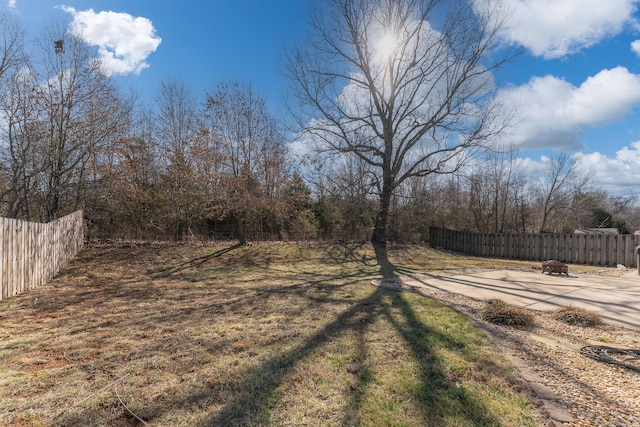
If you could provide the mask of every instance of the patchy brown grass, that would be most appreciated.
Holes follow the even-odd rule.
[[[504,261],[471,259],[418,246],[400,246],[380,255],[367,245],[274,244],[199,246],[145,244],[90,246],[53,282],[27,294],[0,303],[0,425],[14,426],[123,426],[148,424],[156,426],[267,425],[389,425],[444,426],[485,425],[518,426],[535,424],[530,402],[518,390],[509,364],[463,316],[425,297],[372,287],[370,281],[383,275],[450,269],[505,267]]]

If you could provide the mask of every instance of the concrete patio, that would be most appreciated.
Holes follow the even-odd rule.
[[[413,286],[419,286],[456,293],[480,299],[499,298],[511,304],[537,310],[550,311],[562,306],[573,305],[597,312],[606,323],[640,331],[640,277],[636,271],[625,272],[621,277],[611,277],[592,275],[551,275],[533,271],[505,270],[495,270],[476,273],[444,276],[426,274],[402,278],[404,283]]]

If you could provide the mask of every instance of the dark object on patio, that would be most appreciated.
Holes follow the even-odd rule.
[[[548,261],[542,262],[542,271],[543,273],[547,272],[549,274],[555,273],[559,274],[565,273],[568,277],[568,266],[560,261],[554,260],[550,260]]]

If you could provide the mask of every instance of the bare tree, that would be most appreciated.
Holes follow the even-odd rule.
[[[41,138],[41,132],[35,124],[38,116],[37,100],[33,90],[34,85],[33,78],[29,68],[25,67],[4,80],[2,87],[4,96],[0,100],[0,119],[4,125],[0,130],[0,134],[2,139],[0,157],[2,164],[1,168],[8,184],[5,190],[1,194],[1,199],[5,202],[4,216],[11,218],[20,216],[31,220],[30,200],[37,191],[37,177],[40,171],[41,160],[37,145]]]
[[[0,79],[9,71],[20,67],[25,62],[24,41],[24,31],[16,20],[12,19],[8,14],[4,13],[0,15],[0,31],[2,32],[0,46]]]
[[[385,243],[389,213],[394,190],[408,178],[455,172],[474,154],[488,145],[506,127],[492,96],[494,86],[492,72],[506,61],[507,57],[498,58],[492,50],[505,15],[498,1],[481,9],[480,2],[424,0],[329,0],[326,9],[313,15],[313,34],[307,45],[289,54],[287,69],[298,108],[293,111],[303,132],[320,142],[322,149],[332,152],[351,153],[371,165],[377,172],[378,209],[372,239],[374,243]]]
[[[512,219],[514,232],[521,233],[527,233],[532,213],[531,203],[532,196],[528,190],[527,192],[528,178],[522,174],[518,173],[515,181],[514,190],[512,197],[513,204]]]
[[[517,205],[518,195],[523,192],[526,180],[520,168],[516,150],[512,148],[502,151],[490,152],[485,160],[477,166],[473,168],[474,172],[469,176],[470,186],[470,209],[473,214],[477,232],[488,232],[501,233],[507,231],[514,231],[517,227]]]
[[[174,238],[180,241],[185,233],[192,233],[191,226],[195,216],[200,209],[199,184],[195,172],[195,155],[194,150],[197,145],[201,123],[195,97],[185,84],[180,81],[164,81],[161,85],[157,103],[159,110],[157,117],[158,129],[158,137],[166,155],[166,169],[165,174],[168,191],[167,201],[174,223]]]
[[[52,27],[40,41],[41,59],[38,76],[38,83],[33,89],[37,94],[40,112],[37,124],[42,138],[39,142],[42,159],[42,202],[45,220],[52,220],[60,216],[62,209],[72,210],[81,206],[89,164],[98,159],[100,149],[116,138],[128,120],[131,102],[122,102],[115,84],[102,71],[101,63],[92,55],[88,46],[81,40],[68,34],[64,29]]]
[[[264,99],[257,96],[250,86],[244,86],[236,82],[218,84],[213,91],[207,94],[207,107],[208,127],[212,138],[216,140],[221,159],[221,172],[223,181],[222,192],[224,199],[217,205],[218,217],[233,217],[236,223],[236,234],[241,244],[246,243],[248,226],[258,219],[258,214],[270,209],[278,210],[281,202],[276,196],[275,189],[284,172],[285,156],[284,140],[273,117],[268,113]]]
[[[480,172],[469,177],[469,210],[473,215],[475,227],[477,232],[484,233],[491,231],[490,225],[491,219],[495,212],[491,205],[491,199],[492,193],[490,189],[485,187],[490,185],[487,174]]]
[[[151,111],[138,111],[128,130],[128,134],[117,139],[103,157],[95,172],[101,178],[93,181],[98,185],[92,186],[87,197],[84,214],[89,224],[89,238],[94,227],[97,234],[138,238],[166,238],[166,215],[164,203],[165,199],[160,177],[160,155],[154,129],[153,115]]]
[[[2,41],[0,45],[0,90],[2,94],[0,101],[0,120],[3,124],[0,128],[0,208],[6,217],[16,217],[22,210],[27,218],[29,217],[28,198],[34,183],[34,168],[35,158],[33,154],[32,137],[29,126],[33,113],[35,104],[31,98],[31,73],[24,52],[23,32],[19,25],[7,15],[1,15],[0,20],[0,30],[2,34]]]
[[[564,152],[550,158],[549,159],[546,175],[541,178],[534,190],[537,195],[538,202],[541,219],[538,232],[541,233],[552,231],[562,231],[559,226],[551,227],[555,216],[560,216],[560,213],[568,209],[575,195],[584,191],[589,182],[588,177],[580,176],[577,171],[578,167],[577,162]]]

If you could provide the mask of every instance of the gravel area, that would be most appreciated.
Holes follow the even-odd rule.
[[[373,284],[400,291],[415,292],[438,300],[466,315],[489,335],[512,361],[533,392],[534,402],[546,426],[610,426],[625,427],[640,426],[640,372],[625,367],[596,360],[581,354],[579,349],[588,345],[594,345],[621,348],[640,349],[640,331],[605,325],[601,327],[583,327],[570,325],[553,319],[549,313],[528,309],[535,317],[535,326],[525,330],[491,324],[480,319],[479,312],[488,304],[484,301],[457,294],[433,290],[424,287],[410,277],[392,280],[386,279]],[[634,364],[640,368],[640,362],[636,360]]]

